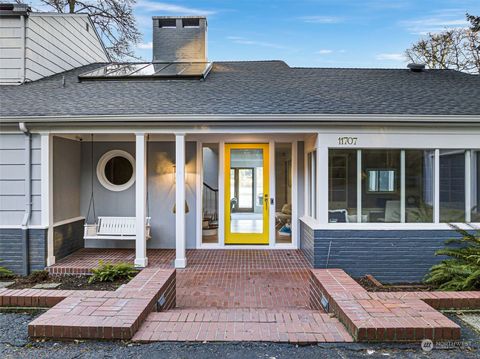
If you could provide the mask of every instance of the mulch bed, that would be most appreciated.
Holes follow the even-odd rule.
[[[118,280],[113,282],[102,282],[88,283],[89,276],[69,276],[67,275],[63,276],[48,276],[46,279],[44,278],[17,277],[9,280],[16,282],[8,287],[10,289],[20,289],[31,288],[37,284],[44,283],[61,283],[61,285],[54,289],[61,290],[91,290],[114,291],[124,284],[128,283],[131,280],[127,279]]]
[[[365,276],[360,278],[354,278],[358,283],[369,292],[414,292],[433,291],[437,289],[432,286],[427,285],[420,283],[404,283],[386,284],[378,283],[378,281],[374,279],[372,280],[369,276]]]

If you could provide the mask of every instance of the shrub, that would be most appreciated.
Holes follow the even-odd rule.
[[[15,277],[15,273],[10,270],[4,267],[0,267],[0,278],[5,279],[10,279]]]
[[[98,282],[112,282],[116,280],[125,279],[130,279],[134,277],[137,273],[137,271],[132,264],[126,263],[120,263],[116,264],[106,263],[100,260],[98,268],[92,269],[92,275],[89,279],[89,283]]]
[[[452,226],[461,236],[461,238],[448,240],[445,248],[437,251],[435,255],[445,255],[449,257],[438,264],[433,266],[425,278],[426,284],[433,284],[437,286],[442,290],[476,290],[480,289],[480,231],[472,233],[452,225]],[[452,248],[448,244],[456,244]]]

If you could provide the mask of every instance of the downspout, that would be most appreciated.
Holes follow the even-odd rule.
[[[19,122],[19,129],[24,133],[25,137],[25,207],[25,213],[21,224],[22,230],[23,264],[23,271],[25,275],[28,275],[30,271],[29,260],[29,223],[31,215],[32,204],[31,197],[31,134],[28,129],[24,122]]]

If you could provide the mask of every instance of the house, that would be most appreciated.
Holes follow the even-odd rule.
[[[86,15],[32,13],[25,7],[2,5],[0,13],[0,119],[0,264],[22,274],[48,266],[80,248],[135,248],[135,266],[148,266],[147,248],[171,248],[176,250],[175,268],[187,267],[186,249],[301,249],[314,268],[340,267],[356,277],[369,273],[384,281],[418,281],[438,259],[434,254],[453,233],[450,222],[467,229],[480,224],[480,77],[450,70],[429,70],[416,64],[403,69],[294,68],[281,61],[210,62],[207,57],[207,21],[205,17],[153,17],[153,53],[151,62],[112,63]],[[36,37],[51,44],[37,51]]]

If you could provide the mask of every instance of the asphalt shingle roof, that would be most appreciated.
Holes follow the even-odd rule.
[[[19,86],[0,86],[0,116],[127,115],[133,114],[156,115],[179,114],[355,114],[438,115],[480,115],[480,76],[466,74],[450,70],[427,70],[418,74],[406,69],[346,69],[324,68],[292,68],[280,61],[216,62],[205,81],[189,80],[78,81],[78,75],[101,65],[90,65]],[[61,85],[65,75],[65,88]]]

